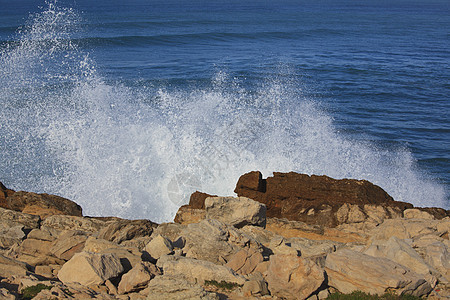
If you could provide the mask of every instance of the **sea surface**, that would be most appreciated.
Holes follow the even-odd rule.
[[[75,201],[83,207],[85,215],[151,219],[158,222],[171,220],[179,206],[188,202],[190,193],[196,190],[219,195],[232,195],[239,175],[259,169],[266,178],[276,171],[325,175],[335,178],[366,179],[382,187],[396,200],[410,202],[417,206],[436,206],[450,209],[450,4],[449,0],[343,1],[328,0],[280,1],[250,0],[244,1],[118,0],[0,1],[0,181],[12,189],[58,194]]]

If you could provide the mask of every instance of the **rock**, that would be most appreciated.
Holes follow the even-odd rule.
[[[434,243],[427,245],[425,249],[426,257],[426,262],[439,271],[441,276],[440,281],[446,282],[448,285],[450,282],[450,254],[446,245],[442,242],[434,242]]]
[[[97,234],[101,229],[107,225],[104,221],[99,220],[92,218],[75,216],[61,215],[54,215],[49,217],[48,217],[42,222],[41,226],[46,229],[55,231],[73,230],[82,231],[89,234]]]
[[[429,283],[421,276],[405,267],[386,258],[375,257],[347,249],[341,249],[328,255],[326,259],[325,268],[329,281],[329,285],[343,293],[349,293],[358,290],[368,293],[381,295],[389,291],[399,295],[402,294],[411,294],[415,296],[423,296],[428,294],[432,289]]]
[[[83,250],[85,252],[95,253],[102,254],[113,254],[120,259],[120,261],[126,272],[131,269],[142,261],[142,253],[136,248],[123,246],[116,243],[101,239],[96,238],[91,236],[86,241]]]
[[[449,233],[450,227],[450,219],[435,220],[419,219],[388,219],[368,233],[371,237],[372,240],[387,240],[394,236],[400,239],[412,239],[427,235],[431,235],[442,236]]]
[[[44,229],[34,229],[28,234],[27,238],[33,239],[46,241],[53,242],[56,238],[57,237],[53,236],[51,232],[43,228]]]
[[[147,245],[144,250],[151,254],[149,255],[155,259],[159,259],[162,255],[172,254],[173,252],[173,248],[172,244],[170,240],[160,235],[156,235]]]
[[[0,208],[9,209],[10,209],[8,205],[7,198],[7,197],[12,196],[15,192],[16,191],[6,188],[0,181]]]
[[[53,242],[49,252],[56,257],[66,261],[70,260],[75,254],[82,251],[85,245],[85,243],[88,237],[84,232],[80,231],[66,231],[58,237],[58,239]]]
[[[436,272],[431,266],[427,264],[413,248],[403,240],[399,239],[395,237],[391,237],[388,241],[374,241],[363,253],[376,257],[387,258],[406,267],[415,272],[423,276],[427,280],[431,287],[435,286],[437,279],[432,274]]]
[[[209,261],[218,264],[222,264],[227,262],[231,256],[242,248],[247,247],[253,247],[258,249],[262,246],[257,242],[235,228],[213,219],[209,219],[193,224],[189,224],[182,230],[181,235],[186,240],[183,250],[186,254],[186,257],[190,257]]]
[[[267,247],[272,239],[276,234],[274,232],[270,231],[258,226],[247,225],[240,229],[240,231],[254,239],[258,241],[262,244]]]
[[[161,275],[159,271],[156,266],[148,262],[141,262],[134,266],[130,271],[123,275],[118,287],[118,293],[122,294],[139,291],[145,288],[150,280],[157,275]]]
[[[239,274],[246,275],[252,273],[258,265],[260,263],[264,260],[262,254],[254,249],[248,249],[244,248],[239,251],[233,255],[227,263],[226,266],[230,268]]]
[[[20,225],[23,225],[23,228],[27,233],[33,229],[39,228],[39,224],[40,220],[39,216],[36,216],[22,213],[7,209],[0,208],[0,230],[7,230],[12,227]]]
[[[242,291],[245,297],[257,296],[261,296],[268,295],[269,291],[266,283],[261,273],[258,272],[256,273],[248,276],[248,281],[245,282],[242,288]]]
[[[270,263],[267,272],[266,279],[271,295],[289,299],[306,299],[321,286],[325,278],[323,270],[317,266],[314,262],[294,255],[274,255],[270,257]]]
[[[9,208],[13,210],[22,212],[28,209],[28,213],[32,213],[36,215],[39,215],[43,218],[50,215],[59,214],[77,216],[82,217],[82,210],[80,206],[74,202],[65,198],[59,196],[46,194],[35,194],[37,193],[18,191],[7,198]]]
[[[266,209],[265,205],[245,197],[209,197],[205,199],[206,218],[219,220],[227,224],[240,228],[246,225],[252,225],[265,227],[266,221]]]
[[[209,197],[218,197],[215,195],[211,195],[197,191],[190,195],[189,207],[195,209],[205,209],[205,199]]]
[[[197,191],[191,194],[190,200],[188,205],[184,205],[180,207],[174,219],[174,222],[182,224],[198,223],[205,218],[205,206],[204,202],[206,198],[211,197],[217,197],[215,196]]]
[[[188,205],[184,205],[179,208],[174,219],[174,222],[181,224],[187,224],[198,223],[206,218],[206,211],[203,209],[198,209],[192,208]]]
[[[177,223],[163,223],[158,226],[158,227],[154,229],[153,235],[161,235],[167,238],[172,241],[176,241],[181,235],[182,230],[187,226]]]
[[[20,276],[24,276],[28,274],[28,269],[26,263],[21,262],[11,258],[6,257],[0,254],[0,277]]]
[[[65,284],[77,283],[86,286],[98,284],[98,285],[102,284],[107,280],[116,277],[123,272],[124,269],[118,257],[113,254],[101,254],[85,252],[81,252],[76,254],[66,263],[62,267],[58,274],[58,279]]]
[[[15,300],[16,298],[16,296],[15,295],[10,293],[7,289],[3,288],[0,288],[0,299],[7,300]]]
[[[107,221],[108,225],[101,229],[98,235],[98,239],[99,238],[118,243],[140,237],[151,236],[153,229],[157,227],[157,224],[152,222],[149,220],[128,220],[116,218],[118,219],[116,220]]]
[[[207,280],[210,281],[214,280],[218,282],[225,281],[225,282],[234,283],[241,285],[246,281],[244,277],[234,272],[231,268],[221,265],[217,265],[212,262],[179,256],[171,256],[165,255],[160,258],[157,263],[157,266],[163,270],[164,275],[175,276],[181,276],[187,280],[197,283],[203,283]]]
[[[337,250],[338,248],[343,247],[344,244],[338,242],[326,240],[318,240],[320,241],[305,239],[307,238],[293,237],[295,238],[290,238],[286,240],[286,244],[295,249],[299,252],[301,257],[306,258],[314,258],[321,257],[325,258],[328,254],[333,252]]]
[[[283,237],[279,236],[275,236],[270,242],[268,247],[272,250],[273,254],[286,255],[299,256],[299,251],[291,246],[290,244],[288,245]]]
[[[6,228],[2,230],[0,230],[0,247],[3,248],[7,249],[16,244],[18,244],[25,238],[24,227],[23,225],[19,225],[8,228]]]
[[[412,208],[411,204],[395,201],[381,188],[365,180],[344,179],[338,180],[325,176],[308,175],[291,172],[287,173],[274,172],[274,176],[263,180],[260,172],[251,172],[241,176],[235,190],[238,196],[244,196],[265,204],[267,208],[267,216],[305,222],[306,223],[334,227],[349,218],[353,221],[360,221],[367,219],[367,214],[362,210],[365,204],[387,207],[395,207],[401,209]],[[348,211],[347,217],[342,210],[338,220],[336,213],[343,204],[357,205]]]
[[[428,212],[417,209],[405,209],[403,213],[404,218],[409,219],[423,219],[434,220],[435,218],[432,214],[428,213]]]
[[[192,284],[184,279],[181,278],[168,276],[164,275],[165,276],[157,276],[149,282],[148,289],[149,289],[149,293],[147,297],[148,300],[217,300],[220,298],[214,293],[208,292],[203,289],[200,285]]]
[[[34,266],[39,265],[58,264],[62,264],[65,262],[51,255],[50,249],[52,245],[52,242],[41,240],[32,239],[28,238],[30,239],[26,239],[21,243],[16,251],[18,260],[25,262],[30,265]]]

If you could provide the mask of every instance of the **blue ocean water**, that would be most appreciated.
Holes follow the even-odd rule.
[[[266,177],[274,171],[294,171],[311,174],[323,174],[336,178],[367,179],[383,188],[396,199],[417,205],[449,208],[450,167],[450,46],[450,4],[445,0],[351,1],[263,1],[178,1],[93,1],[82,0],[40,1],[34,0],[0,1],[0,181],[10,188],[59,194],[80,203],[87,215],[110,215],[166,221],[171,219],[179,206],[187,202],[190,193],[196,190],[231,196],[239,175],[252,170],[261,170]]]

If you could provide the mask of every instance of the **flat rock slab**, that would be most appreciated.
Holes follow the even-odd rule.
[[[399,294],[411,294],[415,296],[419,296],[427,295],[432,289],[429,283],[421,276],[405,267],[386,258],[373,257],[362,253],[346,249],[342,249],[328,255],[326,259],[325,268],[329,281],[329,285],[344,293],[349,293],[359,290],[368,293],[381,295],[389,291]]]

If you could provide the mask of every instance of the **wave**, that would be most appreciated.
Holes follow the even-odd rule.
[[[323,174],[336,178],[366,179],[382,187],[397,200],[410,202],[419,206],[445,206],[446,190],[419,170],[415,159],[407,148],[384,149],[373,143],[354,140],[336,130],[332,118],[318,102],[304,97],[299,83],[284,76],[262,80],[252,89],[226,73],[219,71],[207,87],[190,88],[142,85],[127,87],[117,83],[106,83],[88,53],[82,51],[71,40],[72,29],[80,24],[79,18],[75,11],[49,3],[41,12],[32,16],[27,26],[17,36],[18,44],[1,50],[0,63],[0,115],[2,122],[0,130],[0,151],[4,157],[0,164],[3,171],[1,181],[11,188],[58,194],[73,200],[83,207],[85,215],[106,216],[112,215],[129,218],[148,218],[158,222],[171,220],[179,206],[187,202],[190,194],[195,190],[222,195],[231,195],[240,175],[252,170],[260,170],[267,177],[275,171],[295,171],[310,174]]]

